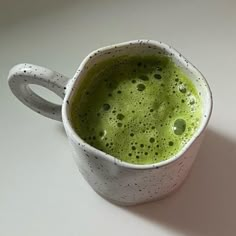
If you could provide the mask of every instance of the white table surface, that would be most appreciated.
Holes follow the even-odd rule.
[[[167,0],[163,1],[107,0],[84,0],[80,1],[46,0],[37,1],[29,0],[0,0],[0,149],[0,236],[88,236],[92,235],[113,236],[127,235],[170,236],[174,235],[203,236],[236,236],[236,111],[235,107],[236,101],[236,0],[216,1],[173,1]],[[24,106],[11,94],[7,84],[8,71],[15,63],[28,62],[48,67],[66,75],[72,77],[83,58],[94,49],[119,42],[142,38],[160,40],[173,46],[189,59],[203,73],[210,83],[214,97],[214,109],[205,140],[189,177],[183,186],[175,194],[164,200],[129,208],[118,207],[104,200],[93,191],[81,176],[74,162],[68,142],[61,123],[42,117]],[[41,91],[49,99],[56,100],[52,94]]]

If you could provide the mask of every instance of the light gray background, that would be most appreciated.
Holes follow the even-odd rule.
[[[158,1],[129,1],[87,0],[81,1],[43,0],[39,1],[27,0],[0,0],[0,7],[0,146],[0,235],[5,236],[71,236],[101,235],[105,236],[136,235],[157,235],[168,236],[172,235],[209,236],[236,235],[236,144],[235,92],[236,84],[236,45],[236,4],[235,0],[215,1],[172,1],[168,0]],[[70,148],[61,124],[38,115],[21,104],[11,93],[7,84],[8,71],[15,63],[28,62],[48,67],[66,75],[72,77],[83,58],[94,49],[115,43],[140,38],[159,40],[170,44],[182,53],[203,73],[210,83],[214,97],[214,109],[205,140],[189,178],[178,192],[164,200],[130,208],[124,208],[113,205],[98,196],[81,177],[73,160]],[[40,91],[54,101],[61,101],[50,93]]]

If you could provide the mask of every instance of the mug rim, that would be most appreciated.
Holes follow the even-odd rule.
[[[121,43],[113,44],[109,46],[102,47],[93,51],[86,56],[81,63],[78,69],[73,77],[68,83],[66,87],[65,95],[64,99],[62,103],[62,120],[68,137],[70,137],[79,147],[87,150],[95,155],[99,155],[99,157],[111,162],[118,166],[125,167],[131,169],[153,169],[165,166],[174,162],[180,158],[185,153],[190,149],[192,145],[199,137],[203,133],[207,126],[209,122],[212,113],[213,105],[213,99],[211,90],[209,85],[206,79],[200,71],[188,60],[179,52],[174,48],[167,44],[159,41],[153,40],[142,39],[140,40],[133,40]],[[71,93],[74,89],[74,86],[80,74],[84,67],[87,63],[93,56],[98,55],[103,52],[130,45],[152,45],[158,47],[167,51],[172,57],[176,58],[182,62],[180,63],[187,64],[188,70],[194,72],[194,74],[197,74],[197,77],[202,79],[205,84],[208,97],[209,97],[209,103],[206,110],[206,114],[202,114],[202,118],[204,118],[201,123],[199,128],[195,131],[191,138],[177,154],[173,156],[166,160],[155,163],[147,164],[135,164],[123,161],[117,158],[94,147],[84,141],[75,131],[70,123],[70,120],[68,116],[68,107],[70,106],[69,101]]]

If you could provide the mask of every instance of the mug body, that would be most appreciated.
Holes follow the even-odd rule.
[[[197,154],[204,135],[204,132],[210,117],[212,109],[212,97],[210,89],[204,77],[190,62],[174,49],[164,43],[148,40],[136,40],[99,49],[89,54],[81,64],[73,78],[68,83],[66,87],[65,96],[62,107],[62,120],[69,140],[73,147],[74,157],[80,171],[85,179],[96,192],[113,203],[121,205],[133,205],[153,200],[162,198],[175,190],[182,184],[189,172]],[[168,57],[187,74],[194,84],[201,98],[202,106],[202,118],[198,129],[190,140],[176,155],[169,158],[168,160],[153,164],[140,165],[127,163],[99,150],[88,144],[75,133],[70,115],[71,108],[70,106],[81,82],[85,79],[88,72],[94,65],[110,58],[124,55],[134,56],[137,55],[164,55]]]
[[[192,143],[191,147],[187,150],[174,161],[164,165],[153,165],[153,167],[144,168],[146,166],[140,166],[141,168],[130,167],[122,164],[124,164],[117,160],[107,160],[108,155],[99,151],[88,149],[87,144],[83,144],[83,142],[78,142],[71,137],[70,133],[68,133],[69,140],[73,147],[74,158],[79,170],[85,179],[94,190],[100,195],[106,199],[116,204],[124,206],[134,205],[154,200],[161,199],[177,189],[183,182],[187,176],[195,159],[198,150],[203,137],[203,133]]]

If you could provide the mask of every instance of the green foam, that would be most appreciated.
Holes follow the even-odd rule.
[[[87,74],[75,96],[71,104],[71,117],[73,127],[81,138],[91,145],[125,162],[140,164],[147,164],[159,162],[168,159],[177,154],[190,139],[198,127],[202,117],[201,99],[195,87],[189,78],[173,63],[168,56],[124,56],[107,60],[92,67]]]

